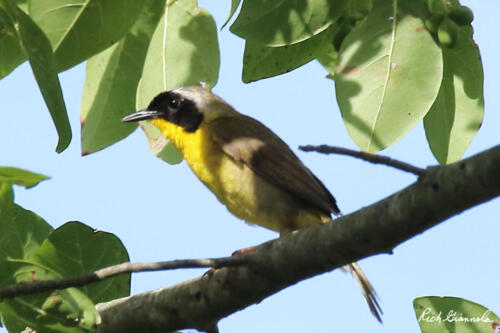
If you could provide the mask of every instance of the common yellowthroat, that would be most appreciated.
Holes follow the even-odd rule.
[[[124,117],[123,121],[127,122],[147,120],[161,130],[163,136],[167,138],[180,150],[189,166],[196,175],[233,214],[251,224],[257,224],[278,232],[282,235],[298,229],[304,228],[331,220],[331,215],[340,213],[335,199],[324,185],[299,159],[286,143],[259,121],[238,112],[222,99],[200,86],[191,86],[178,88],[158,94],[146,109]],[[373,315],[381,322],[381,311],[374,289],[362,271],[355,262],[343,268],[352,273],[359,285]]]

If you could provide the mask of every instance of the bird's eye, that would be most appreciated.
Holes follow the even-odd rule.
[[[169,107],[173,109],[178,109],[180,105],[180,101],[179,99],[174,97],[175,98],[170,99],[169,103]]]

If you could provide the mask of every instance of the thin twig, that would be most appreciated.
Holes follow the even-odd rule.
[[[407,163],[402,161],[396,160],[387,156],[372,154],[364,152],[352,150],[340,147],[336,147],[325,145],[314,146],[312,145],[307,145],[305,146],[299,146],[299,150],[300,149],[307,152],[314,151],[326,154],[332,154],[330,153],[352,156],[373,163],[378,164],[382,164],[393,167],[400,170],[412,173],[418,176],[422,176],[425,172],[425,169],[420,168]]]
[[[242,265],[246,263],[245,256],[232,256],[228,257],[205,259],[192,259],[178,260],[148,263],[133,263],[127,262],[103,268],[88,274],[79,276],[58,279],[44,280],[38,280],[31,282],[23,282],[0,288],[0,300],[5,299],[12,298],[17,296],[31,294],[86,285],[119,275],[127,273],[177,269],[182,268],[197,268],[212,267],[217,268]]]

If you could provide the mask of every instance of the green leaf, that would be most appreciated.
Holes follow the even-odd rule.
[[[248,83],[288,72],[307,63],[324,54],[331,48],[334,33],[334,29],[327,29],[321,33],[296,44],[279,47],[268,47],[249,41],[246,42],[243,62],[243,82]]]
[[[4,285],[11,284],[16,282],[15,273],[18,267],[9,264],[6,259],[16,259],[23,260],[32,258],[44,240],[53,229],[38,215],[15,204],[11,182],[0,181],[0,280],[0,285]],[[3,314],[2,309],[0,309],[0,314]]]
[[[114,235],[104,232],[94,230],[78,222],[69,222],[55,230],[46,238],[30,260],[10,260],[7,266],[11,272],[12,267],[16,268],[14,275],[15,282],[41,280],[83,275],[104,267],[128,261],[128,255],[120,240]],[[0,303],[0,311],[8,327],[14,325],[31,327],[41,332],[83,332],[92,328],[100,320],[94,304],[129,295],[130,289],[130,274],[115,277],[100,282],[77,288],[70,288],[54,292],[18,297]]]
[[[335,77],[336,85],[336,94],[345,125],[351,137],[361,150],[374,153],[389,146],[397,141],[419,122],[426,114],[435,100],[441,84],[443,68],[441,50],[436,44],[420,19],[425,11],[425,5],[420,2],[400,2],[393,0],[376,0],[372,10],[365,19],[348,34],[341,47],[339,63]],[[417,8],[406,8],[412,5]]]
[[[195,85],[203,83],[212,88],[217,82],[220,63],[216,27],[215,22],[207,11],[196,8],[196,0],[177,0],[168,2],[165,6],[163,15],[153,35],[147,54],[142,77],[139,86],[137,105],[137,109],[144,109],[158,93],[180,86]]]
[[[231,32],[251,42],[274,47],[288,45],[300,42],[322,32],[326,29],[339,17],[346,5],[346,1],[342,0],[312,0],[308,1],[296,0],[245,0],[237,18],[230,28]]]
[[[371,0],[353,0],[349,2],[350,17],[354,17],[363,16],[367,15],[373,8],[373,1]]]
[[[337,50],[334,46],[334,42],[332,41],[323,48],[321,53],[317,55],[317,59],[320,64],[329,72],[328,77],[333,78],[334,73],[335,73],[338,62],[339,55]],[[340,32],[341,26],[335,24],[330,27],[333,31],[334,39]]]
[[[483,89],[483,71],[479,51],[472,39],[472,28],[462,26],[459,30],[457,45],[453,48],[443,49],[443,56],[444,70],[443,79],[439,93],[432,107],[424,119],[424,123],[427,140],[432,151],[439,163],[444,164],[455,162],[461,158],[480,127],[483,119],[484,110]]]
[[[166,138],[162,135],[160,130],[155,126],[148,122],[141,122],[140,126],[144,131],[148,140],[151,151],[159,158],[165,161],[170,164],[176,164],[180,163],[183,159],[182,153]]]
[[[35,252],[52,229],[49,224],[45,222],[42,218],[33,212],[25,209],[13,203],[11,207],[4,207],[2,204],[1,212],[0,231],[2,236],[0,238],[0,259],[3,260],[8,257],[13,258],[24,259],[32,257]],[[10,278],[7,271],[2,269],[0,272],[0,282],[9,280]]]
[[[76,326],[77,323],[82,328],[90,330],[100,321],[100,316],[95,308],[95,304],[84,294],[76,288],[67,288],[69,289],[60,290],[53,292],[46,299],[41,308],[48,314],[57,318],[60,323],[68,322],[69,326]]]
[[[221,30],[227,25],[235,13],[241,2],[241,0],[231,0],[231,8],[227,18],[223,25],[221,26]]]
[[[0,181],[0,217],[2,217],[4,222],[2,223],[7,223],[7,218],[4,217],[8,215],[6,215],[12,205],[14,201],[14,196],[12,183],[10,182]]]
[[[208,12],[202,9],[198,9],[195,0],[178,0],[176,1],[168,1],[164,9],[164,14],[153,35],[147,54],[144,68],[137,95],[137,109],[144,109],[158,93],[180,86],[195,85],[203,83],[209,88],[213,87],[217,82],[220,63],[216,24]],[[157,156],[170,163],[179,163],[180,154],[165,138],[158,140],[157,131],[150,132],[151,126],[144,125],[145,132]]]
[[[28,11],[28,0],[13,0],[13,1],[15,4],[17,6],[27,14],[29,14]]]
[[[71,130],[55,65],[54,58],[51,47],[47,38],[40,28],[20,9],[9,2],[9,0],[0,0],[0,5],[10,16],[16,23],[16,31],[22,43],[24,51],[27,55],[34,75],[57,130],[59,136],[59,140],[56,149],[57,152],[61,152],[66,149],[71,140]]]
[[[95,230],[79,222],[68,222],[51,233],[36,252],[33,261],[39,265],[54,272],[57,276],[64,277],[82,275],[112,265],[129,261],[127,251],[119,239],[111,233]],[[78,288],[95,303],[102,302],[129,295],[130,291],[130,274],[125,274],[102,281]]]
[[[429,10],[431,14],[446,15],[448,14],[452,6],[452,4],[447,0],[427,0],[428,10]]]
[[[95,306],[89,298],[75,287],[56,291],[24,296],[19,296],[15,298],[3,300],[0,304],[0,311],[6,328],[11,332],[19,332],[28,327],[38,332],[60,332],[75,333],[88,332],[99,322],[100,318]],[[45,268],[34,265],[28,265],[21,263],[14,263],[10,262],[7,264],[16,265],[18,268],[15,274],[16,282],[23,282],[37,280],[53,279],[58,276]]]
[[[414,299],[413,304],[417,320],[420,326],[422,333],[465,333],[469,332],[482,333],[489,333],[496,332],[495,328],[500,327],[500,318],[484,306],[478,304],[464,299],[453,297],[445,297],[430,296],[426,297],[421,297]]]
[[[65,0],[29,0],[29,11],[30,15],[46,34],[49,39],[54,50],[58,71],[63,71],[70,68],[109,47],[127,33],[137,18],[144,4],[144,1],[130,0],[75,0],[69,3]]]
[[[33,212],[25,209],[14,203],[14,197],[11,183],[0,181],[0,260],[5,260],[6,258],[25,259],[31,258],[47,236],[52,231],[52,227],[39,216]],[[0,282],[9,280],[9,274],[4,269],[0,269]]]
[[[104,148],[122,139],[136,129],[137,123],[122,123],[121,119],[126,115],[135,111],[136,99],[136,93],[142,72],[148,46],[160,18],[165,0],[148,0],[133,27],[121,40],[108,49],[94,56],[87,61],[86,74],[86,80],[82,97],[81,110],[81,140],[82,156]]]
[[[11,19],[6,11],[0,6],[0,79],[6,76],[11,72],[19,65],[27,59],[26,55],[22,47],[21,42],[16,30],[14,23]]]
[[[0,181],[0,268],[0,285],[4,286],[23,281],[58,278],[69,272],[73,275],[72,267],[80,264],[80,270],[87,268],[86,262],[95,260],[94,265],[107,265],[110,258],[128,260],[128,256],[120,255],[121,251],[116,244],[122,245],[116,239],[104,233],[100,233],[93,240],[98,245],[87,239],[88,244],[81,244],[82,230],[89,232],[87,228],[72,228],[64,226],[51,233],[52,229],[45,221],[34,213],[14,204],[11,182]],[[40,332],[85,332],[94,327],[99,318],[93,302],[78,289],[71,288],[55,292],[24,296],[0,301],[0,315],[5,326],[10,332],[19,332],[28,327]],[[112,285],[100,284],[103,289],[98,295],[94,285],[93,295],[96,300],[106,300],[125,295],[124,290],[128,294],[129,278],[125,276]],[[63,270],[51,261],[53,256],[64,256],[68,267]],[[73,242],[70,247],[62,245],[61,236],[66,241]],[[74,262],[82,256],[91,256],[84,261]],[[89,245],[91,249],[85,249],[83,245]],[[18,177],[19,173],[11,172],[14,176]],[[101,251],[97,254],[92,250]]]
[[[18,168],[10,167],[0,167],[0,182],[8,182],[26,187],[28,189],[35,186],[44,180],[49,179],[49,177]]]

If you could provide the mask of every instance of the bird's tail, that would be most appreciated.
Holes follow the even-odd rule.
[[[343,269],[352,274],[357,282],[366,301],[372,313],[377,319],[382,324],[382,320],[381,316],[383,312],[378,302],[378,297],[372,285],[368,280],[366,276],[357,263],[351,263],[351,264],[344,266]]]

